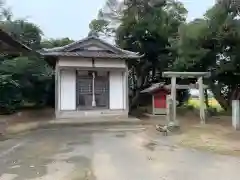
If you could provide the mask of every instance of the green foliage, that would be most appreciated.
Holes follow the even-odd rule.
[[[106,34],[110,33],[110,29],[108,28],[109,22],[105,20],[101,19],[97,20],[99,19],[96,19],[92,20],[89,26],[90,30],[89,35],[93,35],[92,34],[96,33],[97,37],[98,36],[103,33],[103,34],[108,35]]]
[[[55,39],[43,40],[41,43],[41,48],[51,48],[64,46],[74,42],[74,41],[68,38],[63,38],[59,39]]]
[[[14,112],[14,110],[20,107],[22,103],[22,95],[20,90],[20,86],[18,82],[13,80],[11,76],[12,75],[0,75],[0,96],[1,94],[0,103],[0,112],[5,114],[6,113],[10,113]]]
[[[35,104],[35,105],[39,105],[46,104],[47,100],[48,93],[50,88],[53,75],[51,70],[43,60],[35,57],[19,57],[12,59],[6,59],[1,62],[0,67],[0,76],[1,80],[0,84],[1,84],[0,88],[1,94],[1,105],[3,108],[5,103],[5,109],[13,110],[21,105],[17,102],[31,102]],[[6,100],[8,101],[6,104]]]
[[[7,21],[3,21],[1,24],[1,28],[3,28],[3,29],[14,37],[21,41],[24,44],[35,50],[40,48],[39,44],[40,46],[42,32],[38,26],[32,23],[25,20],[16,20],[12,21],[11,20]]]

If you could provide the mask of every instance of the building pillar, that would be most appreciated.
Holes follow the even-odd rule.
[[[176,118],[176,76],[173,76],[171,79],[171,90],[172,106],[172,111],[170,111],[172,114],[172,120],[175,126],[176,124],[178,127],[179,123]]]
[[[127,68],[125,72],[123,72],[123,81],[124,79],[123,83],[124,91],[123,89],[124,93],[124,98],[123,96],[124,100],[124,104],[125,102],[124,108],[125,106],[124,111],[125,109],[128,113],[129,111],[129,96],[128,92],[129,94],[128,79],[128,70]]]
[[[58,116],[59,111],[60,113],[60,98],[59,100],[60,94],[59,94],[60,92],[60,88],[59,90],[60,86],[60,70],[58,66],[59,65],[56,65],[55,70],[55,114],[57,118]]]
[[[240,130],[240,101],[238,100],[233,100],[232,103],[232,126],[233,126],[235,130]]]
[[[92,72],[92,107],[96,107],[96,103],[95,94],[95,75],[96,77],[95,72]]]
[[[201,123],[204,124],[206,123],[205,106],[204,99],[204,94],[203,81],[203,77],[199,77],[198,80],[199,88],[199,92],[200,108],[200,115]]]

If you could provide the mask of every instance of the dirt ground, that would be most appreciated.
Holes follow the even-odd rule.
[[[5,121],[9,124],[15,124],[27,122],[45,121],[48,121],[54,118],[54,109],[49,108],[45,108],[43,109],[28,109],[22,110],[19,112],[15,113],[11,115],[0,115],[0,121]]]
[[[207,124],[203,125],[200,124],[200,119],[195,116],[187,115],[189,116],[179,117],[179,119],[181,126],[181,133],[173,137],[173,139],[183,146],[206,150],[222,154],[233,155],[240,156],[240,132],[233,129],[231,125],[231,117],[226,116],[212,117],[207,119]]]
[[[240,131],[235,131],[231,124],[231,116],[224,116],[208,117],[205,125],[200,124],[200,118],[194,113],[184,113],[184,115],[178,115],[177,118],[180,124],[180,131],[176,133],[169,133],[169,137],[179,145],[185,147],[192,148],[202,150],[209,151],[220,154],[229,155],[240,156]],[[167,125],[167,122],[164,116],[152,117],[141,116],[140,118],[145,122],[151,121],[155,124]],[[148,130],[151,133],[155,133],[154,130],[156,129],[153,125],[152,128]],[[157,134],[160,136],[163,134],[158,132]]]

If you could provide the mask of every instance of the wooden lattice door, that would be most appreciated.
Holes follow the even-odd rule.
[[[85,71],[79,71],[77,74],[77,89],[76,87],[77,93],[77,106],[79,110],[103,109],[108,109],[109,107],[109,77],[107,72],[100,72],[102,73],[97,72]]]

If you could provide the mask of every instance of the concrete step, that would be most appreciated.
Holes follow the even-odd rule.
[[[139,119],[135,118],[128,118],[110,117],[101,117],[93,118],[87,117],[89,118],[79,118],[81,119],[73,118],[74,119],[69,118],[63,119],[59,119],[53,120],[48,123],[49,126],[65,126],[63,125],[70,126],[95,126],[97,125],[102,126],[121,125],[133,125],[140,124],[143,122]]]

